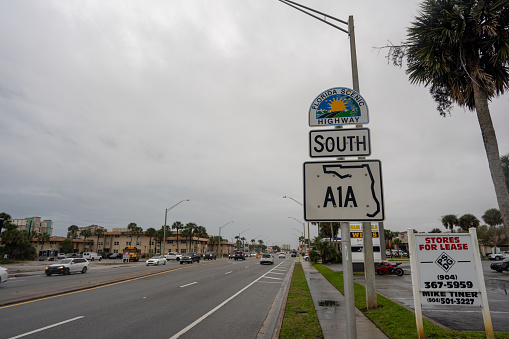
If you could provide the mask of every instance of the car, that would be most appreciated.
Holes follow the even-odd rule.
[[[109,257],[109,259],[121,259],[123,258],[123,254],[121,253],[112,253]]]
[[[296,257],[297,256],[297,252],[292,252],[291,255],[291,257]]]
[[[96,259],[100,261],[101,261],[102,258],[103,257],[95,252],[84,252],[82,255],[82,257],[90,261],[94,261]]]
[[[245,256],[244,252],[240,251],[235,251],[233,257],[233,259],[238,260],[246,260],[245,257]]]
[[[206,252],[204,256],[204,260],[216,260],[217,258],[216,254],[213,252]]]
[[[3,283],[7,281],[8,279],[8,269],[0,266],[0,283]]]
[[[82,256],[82,254],[74,253],[67,253],[66,256],[66,258],[81,258]]]
[[[305,261],[309,261],[309,255],[305,255],[304,258]]]
[[[488,254],[488,259],[493,260],[501,260],[501,259],[509,257],[509,251],[504,251],[500,253],[492,253]]]
[[[286,254],[283,252],[279,253],[279,256],[277,257],[282,258],[286,258]]]
[[[195,252],[188,252],[183,255],[182,256],[180,260],[180,264],[183,264],[184,262],[188,263],[192,263],[196,261],[198,264],[200,261],[200,255]]]
[[[166,265],[167,259],[163,256],[154,256],[146,261],[146,266],[153,265]]]
[[[260,264],[267,264],[265,263],[272,264],[273,266],[274,262],[274,258],[271,254],[267,253],[263,253],[260,259]]]
[[[89,265],[88,259],[83,258],[68,258],[59,260],[57,263],[50,265],[46,266],[45,270],[46,276],[50,276],[53,274],[57,274],[68,275],[72,273],[78,273],[76,272],[86,273],[88,269]]]
[[[501,261],[500,261],[493,263],[490,264],[490,268],[498,272],[502,272],[504,270],[509,271],[509,257],[505,258]]]
[[[62,253],[58,253],[57,255],[57,259],[64,259],[66,258],[66,254]]]
[[[236,251],[232,252],[229,254],[229,259],[233,259],[235,255]]]
[[[164,255],[167,260],[177,260],[177,253],[171,252],[167,253],[169,254]]]

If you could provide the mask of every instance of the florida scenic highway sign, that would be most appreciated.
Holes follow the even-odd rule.
[[[366,102],[360,94],[349,88],[338,87],[329,89],[319,94],[313,101],[309,110],[309,126],[326,126],[337,125],[360,124],[365,124],[369,123],[368,107]]]
[[[380,160],[352,160],[350,161],[313,162],[304,162],[304,220],[309,221],[384,221],[384,210],[381,165]]]

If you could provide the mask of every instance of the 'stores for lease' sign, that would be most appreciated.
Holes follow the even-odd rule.
[[[408,234],[411,264],[415,311],[419,338],[423,338],[421,306],[436,307],[468,306],[481,306],[488,339],[492,337],[493,332],[486,293],[475,228],[471,228],[469,233],[450,233],[446,234],[426,233],[414,233],[412,229],[408,229]]]

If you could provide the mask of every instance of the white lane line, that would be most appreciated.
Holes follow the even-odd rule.
[[[232,273],[232,271],[228,271],[230,272],[223,273],[226,275]]]
[[[283,278],[279,278],[266,276],[265,278],[267,279],[282,280],[283,280]]]
[[[81,316],[77,317],[64,321],[51,325],[35,330],[13,337],[9,338],[10,339],[14,339],[19,338],[33,334],[47,329],[61,325],[69,322],[74,321],[79,319],[84,318],[84,316]]]
[[[195,284],[199,283],[197,282],[194,282],[184,285],[178,287],[182,287],[180,288],[185,287]]]
[[[187,332],[198,324],[216,311],[250,287],[261,279],[265,277],[266,275],[279,266],[280,265],[278,265],[246,286],[227,299],[217,306],[192,323],[170,338],[171,339],[176,339]]]

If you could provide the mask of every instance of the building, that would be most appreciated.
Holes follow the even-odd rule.
[[[43,220],[42,222],[40,217],[29,217],[22,219],[12,219],[8,221],[17,226],[18,230],[25,230],[29,232],[34,231],[32,232],[39,233],[46,233],[52,236],[53,224],[52,220]]]
[[[149,257],[153,255],[160,254],[163,249],[165,253],[171,252],[186,253],[184,252],[192,251],[203,254],[208,251],[213,251],[219,254],[219,243],[210,244],[209,238],[202,238],[194,237],[188,238],[182,236],[182,232],[179,231],[178,242],[176,232],[172,232],[171,236],[167,236],[163,245],[162,240],[142,234],[136,235],[131,235],[129,230],[124,231],[119,231],[105,232],[100,235],[96,235],[92,230],[92,236],[85,239],[78,233],[77,239],[71,239],[74,245],[74,253],[81,253],[87,251],[102,253],[121,253],[128,246],[135,246],[141,249],[142,255]],[[66,239],[62,237],[52,237],[50,241],[40,242],[35,238],[31,241],[38,250],[60,249],[62,241]],[[221,244],[221,254],[227,254],[234,250],[235,243],[222,241]],[[79,229],[89,229],[91,226],[93,229],[102,228],[101,226],[93,225]]]
[[[291,245],[289,244],[282,244],[281,246],[281,250],[284,251],[290,251],[291,249]]]

